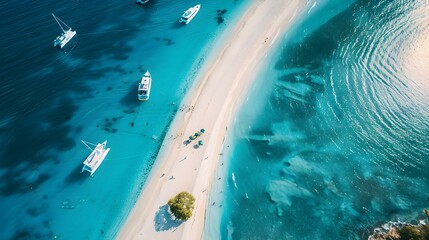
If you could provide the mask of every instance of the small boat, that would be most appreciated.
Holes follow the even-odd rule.
[[[138,86],[138,100],[143,101],[147,101],[149,98],[151,86],[151,76],[149,71],[146,71],[141,80],[141,81]]]
[[[60,19],[57,17],[52,13],[53,16],[56,21],[62,30],[63,33],[54,40],[54,46],[57,47],[62,48],[76,35],[76,31],[72,31],[72,29],[65,23]],[[69,29],[67,30],[65,30],[63,26],[63,25]]]
[[[187,24],[193,19],[200,9],[201,4],[199,4],[195,6],[190,8],[184,12],[182,16],[179,21],[180,23],[184,23]]]
[[[142,5],[143,5],[148,2],[150,1],[148,0],[136,0],[136,3]]]
[[[107,142],[107,140],[102,143],[98,143],[94,149],[90,149],[92,148],[87,144],[91,144],[91,143],[86,142],[82,140],[83,143],[91,150],[92,150],[91,154],[87,157],[83,163],[84,165],[81,172],[87,171],[91,173],[91,177],[101,164],[106,156],[109,152],[111,148],[106,148]],[[92,144],[92,145],[96,145],[94,144]]]

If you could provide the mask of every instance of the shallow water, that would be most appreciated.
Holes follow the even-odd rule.
[[[112,239],[134,203],[144,184],[154,161],[162,140],[183,97],[195,79],[196,73],[206,60],[208,52],[221,32],[228,28],[244,6],[247,1],[200,1],[202,8],[195,18],[187,27],[177,23],[183,11],[197,3],[190,1],[153,1],[141,7],[130,1],[94,1],[90,2],[74,1],[45,1],[36,3],[25,1],[3,3],[0,11],[2,15],[0,45],[1,57],[0,74],[2,81],[0,88],[0,180],[1,239]],[[95,143],[107,140],[111,151],[92,178],[86,173],[80,173],[83,161],[90,152],[79,140],[84,140]],[[78,32],[76,37],[62,50],[53,48],[53,40],[61,32],[51,15],[51,11]],[[137,101],[137,84],[146,68],[150,70],[153,80],[150,101],[142,103]],[[217,10],[227,9],[223,23],[217,23]]]
[[[222,176],[227,179],[222,190],[215,188],[212,198],[222,199],[213,211],[222,211],[220,233],[222,239],[366,239],[372,232],[373,227],[392,220],[408,221],[424,219],[422,211],[429,203],[427,191],[429,175],[425,167],[429,158],[429,83],[427,65],[429,33],[428,10],[425,1],[357,1],[340,6],[332,1],[323,5],[317,5],[286,35],[278,54],[272,57],[276,60],[261,73],[268,88],[265,101],[249,97],[236,119],[231,137],[232,147],[229,157],[229,167]],[[259,95],[255,88],[248,96]]]

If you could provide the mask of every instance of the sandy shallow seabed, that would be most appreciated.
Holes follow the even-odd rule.
[[[219,158],[228,129],[239,105],[243,100],[250,85],[254,80],[260,66],[270,48],[278,36],[284,33],[305,7],[305,2],[297,0],[258,0],[251,5],[233,28],[229,36],[219,48],[213,50],[204,71],[200,72],[194,85],[184,99],[164,141],[154,167],[140,197],[117,236],[118,239],[201,239],[203,232],[208,196],[215,171],[218,165]],[[188,221],[181,224],[169,219],[166,205],[169,199],[183,190],[191,193],[196,197],[195,208],[192,216]],[[183,144],[187,139],[201,128],[205,128],[205,133],[188,145]],[[200,139],[205,143],[197,149],[195,145]]]

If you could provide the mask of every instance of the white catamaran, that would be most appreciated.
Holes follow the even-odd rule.
[[[84,165],[81,172],[87,171],[91,173],[91,177],[101,164],[106,156],[110,150],[110,148],[105,148],[107,143],[107,140],[102,143],[98,143],[94,149],[90,149],[92,148],[88,144],[95,145],[88,142],[82,141],[90,150],[92,150],[91,154],[89,155],[83,163]]]
[[[195,6],[190,8],[184,12],[179,21],[181,23],[183,23],[188,24],[196,15],[200,9],[201,4],[199,4]]]
[[[149,71],[146,71],[141,80],[141,81],[138,86],[138,100],[143,101],[145,101],[149,99],[150,92],[151,86],[151,76]]]
[[[62,30],[63,33],[54,40],[54,44],[55,48],[57,45],[59,48],[63,48],[76,34],[76,31],[72,31],[72,29],[65,23],[60,19],[57,17],[52,13],[53,16],[56,21]],[[69,29],[67,30],[65,30],[63,26],[63,25]]]

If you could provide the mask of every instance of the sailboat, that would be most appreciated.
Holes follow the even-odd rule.
[[[56,21],[62,30],[63,33],[54,40],[54,46],[57,47],[62,48],[76,35],[76,31],[72,31],[71,27],[70,27],[60,19],[57,17],[52,13],[53,16]],[[69,30],[65,30],[64,27],[67,27],[68,29]]]
[[[83,143],[91,150],[92,150],[91,154],[87,157],[83,163],[84,165],[81,172],[87,171],[91,173],[91,177],[101,164],[106,156],[110,150],[110,148],[105,148],[107,144],[107,140],[102,143],[98,143],[94,149],[90,149],[92,148],[88,144],[95,145],[88,142],[82,140],[82,144]]]

